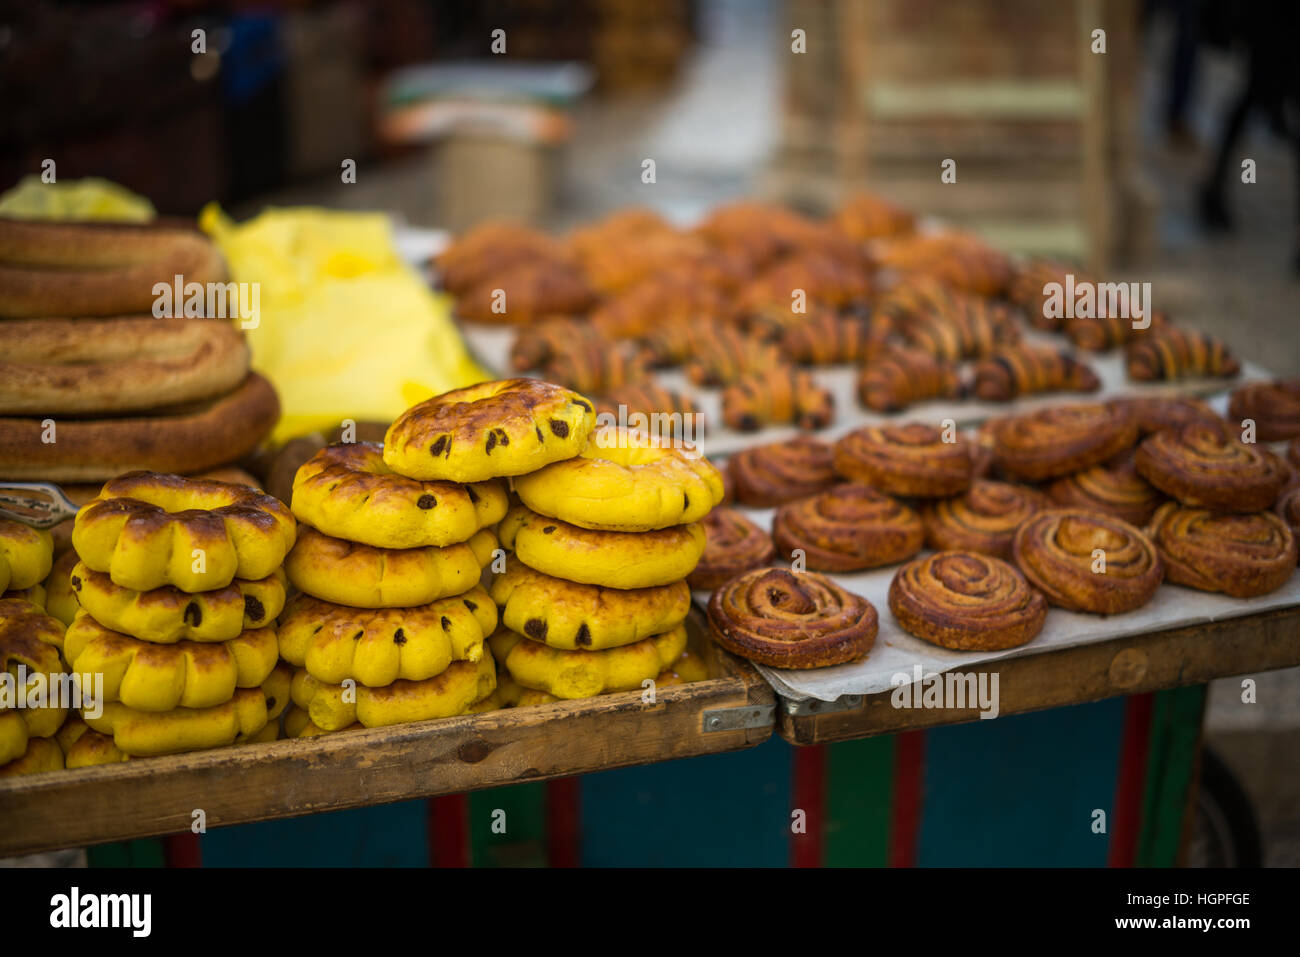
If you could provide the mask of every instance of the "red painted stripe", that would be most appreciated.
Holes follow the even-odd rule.
[[[577,777],[552,780],[546,785],[548,860],[550,867],[574,868],[580,865],[580,819],[580,783]]]
[[[888,857],[889,867],[912,867],[916,865],[921,819],[924,777],[925,731],[914,731],[897,734],[894,744],[894,781],[892,801]]]
[[[793,810],[803,810],[805,833],[791,833],[791,865],[797,868],[820,867],[823,862],[823,854],[827,753],[825,744],[794,749],[793,775]],[[795,822],[792,815],[791,826]]]
[[[1127,697],[1125,704],[1125,714],[1114,801],[1110,822],[1110,837],[1108,867],[1132,867],[1135,861],[1141,826],[1141,818],[1146,776],[1153,703],[1153,694],[1146,693]]]
[[[433,798],[428,801],[428,833],[430,864],[436,867],[468,867],[470,863],[469,830],[469,804],[467,795],[460,794]]]
[[[202,866],[200,835],[190,832],[180,833],[163,838],[164,861],[168,868],[197,868]]]

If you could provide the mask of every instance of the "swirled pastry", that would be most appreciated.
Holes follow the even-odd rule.
[[[1204,422],[1221,426],[1222,420],[1203,400],[1181,397],[1148,396],[1144,397],[1124,397],[1113,399],[1108,404],[1130,417],[1138,427],[1139,436],[1144,436],[1163,429],[1178,428],[1197,422]]]
[[[509,362],[512,369],[520,373],[541,367],[554,357],[577,341],[608,342],[605,338],[590,322],[582,318],[558,317],[533,323],[520,329],[511,347]]]
[[[507,268],[493,271],[490,276],[457,296],[455,308],[459,317],[486,323],[526,325],[541,317],[573,314],[585,312],[595,302],[595,294],[580,271],[562,262],[524,262]]]
[[[787,441],[750,447],[731,457],[727,465],[727,470],[733,481],[736,500],[742,504],[760,508],[770,507],[818,493],[834,485],[838,480],[833,463],[832,446],[814,438],[801,436]]]
[[[719,287],[697,281],[688,274],[658,274],[647,278],[604,302],[590,313],[590,323],[609,339],[642,338],[662,327],[677,327],[704,319],[728,319],[734,314],[733,297]]]
[[[1276,512],[1290,528],[1293,534],[1300,540],[1300,485],[1293,485],[1283,492],[1275,508]]]
[[[978,479],[965,494],[954,498],[940,500],[926,505],[922,513],[926,545],[937,551],[950,550],[976,552],[1010,560],[1013,540],[1018,528],[1031,516],[1049,505],[1047,498],[1040,492],[1028,486]]]
[[[1232,393],[1229,404],[1229,418],[1236,424],[1247,418],[1255,420],[1256,426],[1256,436],[1261,441],[1279,441],[1300,437],[1300,379],[1248,383],[1240,387]]]
[[[756,569],[724,584],[713,592],[707,609],[715,641],[732,653],[775,668],[808,669],[843,663],[864,657],[873,645],[879,627],[876,609],[862,597],[847,591],[830,579],[815,572],[793,572],[781,569]]]
[[[1194,423],[1178,431],[1168,430],[1156,433],[1144,440],[1137,450],[1135,461],[1138,472],[1154,486],[1184,504],[1234,512],[1255,512],[1271,507],[1290,478],[1290,470],[1280,458],[1265,448],[1240,442],[1224,428]]]
[[[1165,497],[1138,474],[1131,454],[1116,460],[1098,465],[1056,480],[1047,489],[1048,496],[1058,505],[1101,512],[1115,516],[1138,527],[1144,527],[1158,507],[1165,501]]]
[[[1151,332],[1133,341],[1128,347],[1126,355],[1126,367],[1129,378],[1140,381],[1173,380],[1191,377],[1231,377],[1240,373],[1240,364],[1223,342],[1211,336],[1177,327],[1169,326]]]
[[[829,424],[835,413],[832,393],[819,385],[810,373],[787,366],[780,366],[750,374],[724,389],[722,397],[723,420],[727,426],[738,431],[754,431],[767,424],[793,424],[804,430],[817,430]]]
[[[847,434],[834,444],[834,464],[838,473],[851,480],[864,483],[887,493],[907,497],[944,497],[962,493],[971,486],[972,460],[964,438],[954,433],[952,442],[944,441],[945,433],[938,428],[918,423],[895,426],[868,426]]]
[[[965,392],[956,365],[948,360],[937,358],[927,352],[912,348],[892,348],[879,353],[862,366],[857,385],[859,398],[866,407],[881,412],[899,411],[914,403],[930,399],[959,397]]]
[[[889,608],[902,628],[912,635],[939,646],[955,650],[998,650],[1020,646],[1032,640],[1043,628],[1048,604],[1042,595],[1028,585],[1017,569],[996,557],[965,551],[943,551],[910,562],[896,572],[889,590]]]
[[[1167,580],[1204,591],[1219,592],[1238,598],[1254,597],[1275,591],[1288,581],[1297,563],[1297,543],[1292,531],[1278,515],[1267,512],[1248,514],[1228,514],[1166,503],[1153,517],[1149,531],[1164,560]]]
[[[1114,457],[1132,446],[1136,439],[1137,427],[1127,416],[1101,404],[1081,403],[1045,408],[1025,415],[1001,419],[991,425],[994,444],[994,463],[1003,474],[1016,479],[1040,481],[1074,473]]]
[[[924,535],[920,517],[910,508],[866,485],[843,484],[809,498],[783,505],[777,510],[773,527],[773,537],[783,557],[790,558],[797,549],[805,554],[807,567],[819,571],[845,572],[893,564],[911,558],[921,547]]]
[[[692,383],[701,386],[720,386],[732,384],[753,373],[767,372],[782,365],[782,358],[776,345],[748,335],[731,326],[716,327],[715,335],[697,340],[696,350],[685,366],[686,375]]]
[[[990,401],[1008,401],[1022,395],[1059,391],[1080,392],[1093,392],[1100,388],[1100,381],[1089,366],[1051,347],[1022,345],[1017,347],[997,350],[990,356],[976,363],[974,369],[974,393],[978,398]]]
[[[738,510],[730,508],[715,508],[703,521],[706,537],[705,551],[699,563],[687,580],[692,589],[711,590],[719,587],[727,581],[753,568],[765,566],[776,556],[772,537]]]
[[[1141,530],[1113,516],[1076,509],[1050,509],[1038,513],[1023,524],[1015,536],[1013,547],[1014,560],[1030,584],[1042,591],[1052,603],[1070,610],[1116,615],[1139,608],[1152,598],[1163,577],[1163,564],[1155,545]]]

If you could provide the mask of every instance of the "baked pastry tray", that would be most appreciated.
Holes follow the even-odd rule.
[[[951,651],[905,633],[889,611],[888,591],[898,565],[857,573],[827,575],[841,586],[869,600],[879,615],[879,634],[868,656],[858,662],[803,671],[755,666],[781,696],[796,701],[810,699],[831,702],[847,695],[869,695],[893,690],[902,683],[910,684],[920,675],[975,669],[1005,659],[1041,655],[1073,647],[1231,619],[1300,605],[1300,574],[1294,574],[1284,586],[1271,594],[1251,599],[1238,599],[1166,583],[1161,585],[1151,601],[1132,613],[1110,616],[1071,612],[1052,606],[1042,632],[1026,645],[1003,651]],[[740,509],[760,527],[770,531],[774,509]],[[707,592],[695,593],[700,605],[707,605]],[[1300,632],[1294,641],[1300,650]]]
[[[1060,392],[1020,398],[1013,402],[991,402],[975,400],[939,400],[917,403],[898,413],[877,413],[863,406],[856,395],[857,369],[849,364],[812,368],[814,379],[834,396],[835,416],[829,427],[810,434],[791,426],[769,426],[754,432],[740,432],[724,427],[721,411],[721,389],[700,387],[688,382],[681,369],[656,370],[656,377],[665,387],[695,396],[706,424],[699,445],[706,457],[723,457],[754,445],[782,441],[804,433],[831,441],[861,426],[903,421],[922,421],[938,424],[949,418],[959,425],[973,425],[986,419],[1031,411],[1041,407],[1079,401],[1098,401],[1120,396],[1209,396],[1244,382],[1274,379],[1263,367],[1242,360],[1242,374],[1232,379],[1186,379],[1175,382],[1141,383],[1127,378],[1122,348],[1101,354],[1074,353],[1094,369],[1102,384],[1100,391],[1085,394]],[[517,329],[460,321],[459,326],[472,352],[480,362],[502,376],[511,376],[509,354]],[[1030,329],[1023,329],[1025,342],[1068,348],[1066,339]]]

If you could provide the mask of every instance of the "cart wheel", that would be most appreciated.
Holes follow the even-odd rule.
[[[1195,808],[1195,818],[1187,855],[1187,867],[1258,867],[1262,864],[1260,835],[1256,818],[1250,799],[1231,770],[1213,750],[1205,746],[1201,756],[1201,773]]]

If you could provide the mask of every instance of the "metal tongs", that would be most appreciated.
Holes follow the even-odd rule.
[[[44,482],[25,483],[17,482],[0,482],[0,518],[8,518],[38,529],[49,529],[76,515],[79,507],[70,501],[56,484]]]

